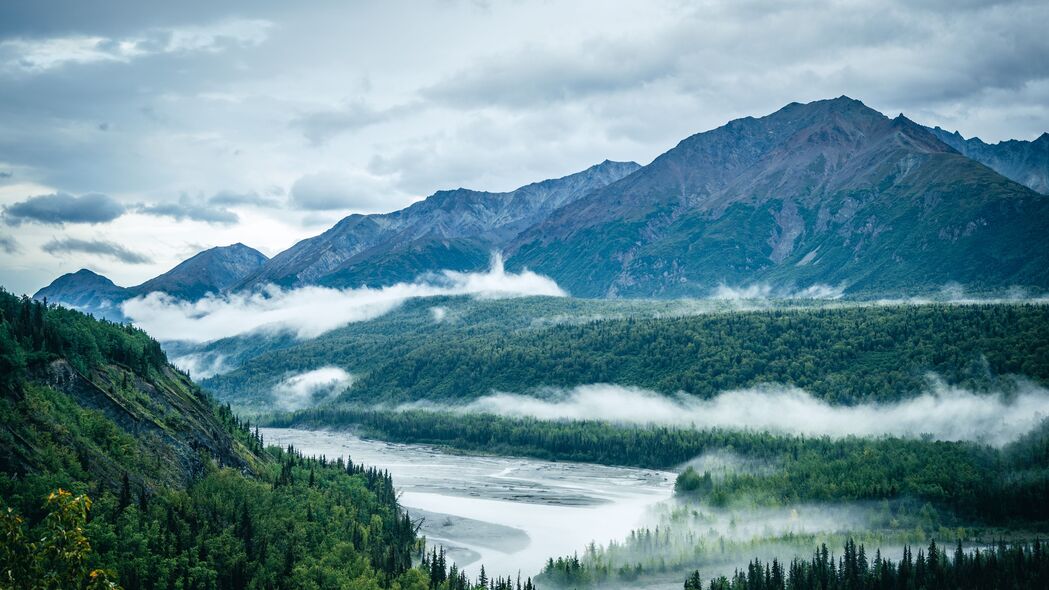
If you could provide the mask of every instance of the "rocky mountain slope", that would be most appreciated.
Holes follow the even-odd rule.
[[[386,214],[348,216],[322,235],[302,241],[278,255],[241,282],[238,289],[252,288],[271,283],[283,286],[314,284],[340,287],[371,286],[411,280],[425,272],[447,269],[463,271],[484,269],[487,265],[492,251],[497,250],[521,231],[544,219],[549,213],[637,170],[641,166],[632,162],[612,162],[607,160],[584,171],[561,178],[537,182],[506,193],[496,193],[462,189],[440,191],[402,210]]]
[[[843,97],[804,104],[793,103],[765,117],[740,119],[686,139],[647,165],[606,161],[579,173],[499,193],[461,189],[441,191],[396,213],[348,216],[326,232],[300,242],[270,260],[242,245],[204,252],[155,279],[125,291],[86,271],[61,278],[36,294],[105,315],[124,297],[159,290],[192,300],[210,291],[253,290],[267,285],[351,287],[389,285],[440,270],[475,271],[487,268],[492,251],[502,251],[510,270],[528,268],[549,276],[573,295],[588,297],[658,297],[707,296],[722,285],[733,287],[759,285],[775,294],[898,296],[938,291],[953,283],[977,291],[1000,291],[1016,287],[1042,292],[1049,287],[1049,198],[1037,191],[1049,191],[1049,133],[1032,142],[1011,141],[992,145],[916,124],[902,115],[891,119],[854,99]]]
[[[1049,194],[1049,133],[1044,133],[1032,141],[1008,140],[993,144],[989,144],[977,137],[966,139],[956,131],[952,133],[937,127],[930,130],[942,141],[964,155],[986,165],[1001,174],[1042,194]]]
[[[517,237],[508,248],[508,267],[527,267],[550,276],[576,296],[675,296],[708,294],[720,284],[741,285],[764,282],[789,290],[824,284],[855,294],[885,294],[937,289],[954,282],[979,289],[1013,286],[1049,287],[1049,199],[958,153],[925,128],[901,116],[891,119],[853,99],[843,97],[806,104],[793,103],[766,117],[737,119],[715,130],[691,136],[637,172],[565,206]]]

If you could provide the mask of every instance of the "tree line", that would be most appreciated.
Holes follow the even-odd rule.
[[[756,559],[730,577],[713,578],[705,586],[699,571],[694,571],[684,582],[684,590],[919,590],[940,590],[1043,589],[1049,587],[1049,556],[1039,539],[1031,543],[1000,543],[994,547],[965,550],[959,541],[951,555],[932,540],[926,550],[919,549],[916,555],[911,547],[904,547],[902,558],[895,562],[881,555],[880,550],[868,557],[863,545],[850,540],[845,544],[843,553],[835,560],[824,544],[807,560],[794,559],[788,566],[774,559],[770,564]]]

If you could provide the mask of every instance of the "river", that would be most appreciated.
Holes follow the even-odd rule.
[[[645,524],[650,507],[671,497],[674,474],[661,471],[520,458],[456,454],[426,445],[398,444],[364,439],[345,432],[266,428],[260,430],[267,444],[290,445],[307,455],[350,458],[354,461],[390,471],[404,507],[422,523],[421,531],[432,544],[443,545],[451,559],[475,577],[482,563],[489,575],[533,576],[541,570],[547,558],[581,552],[591,540],[600,544],[626,537],[633,528]]]

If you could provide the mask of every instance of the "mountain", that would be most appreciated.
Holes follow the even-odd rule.
[[[254,290],[266,285],[351,287],[388,285],[439,270],[476,271],[487,267],[492,251],[501,251],[510,270],[528,268],[549,276],[573,295],[585,297],[662,297],[707,296],[720,286],[768,286],[774,293],[817,292],[827,295],[876,296],[929,293],[956,282],[969,289],[990,292],[1016,287],[1044,290],[1049,287],[1049,202],[1038,190],[1049,191],[1049,133],[1032,142],[1009,141],[993,145],[920,125],[901,115],[891,118],[845,96],[806,104],[792,103],[769,115],[735,120],[717,129],[690,136],[646,166],[607,160],[582,172],[500,193],[459,189],[442,191],[393,213],[348,216],[323,233],[300,242],[269,260],[242,244],[204,252],[155,279],[120,292],[94,278],[82,292],[68,276],[36,294],[102,314],[119,299],[158,290],[191,300],[211,291]]]
[[[130,298],[155,292],[162,292],[181,299],[196,300],[210,292],[222,292],[265,263],[267,259],[265,255],[238,242],[230,246],[210,248],[197,254],[164,273],[139,285],[125,288],[114,284],[110,279],[86,269],[63,275],[33,295],[34,299],[55,302],[114,321],[125,321],[119,304]]]
[[[34,294],[34,299],[61,303],[72,308],[90,312],[107,319],[119,321],[122,316],[119,310],[119,304],[127,298],[126,289],[115,284],[108,278],[86,269],[81,269],[73,273],[68,273],[57,278],[51,284]]]
[[[129,289],[135,295],[142,295],[158,291],[186,300],[196,300],[211,292],[220,292],[237,283],[263,265],[268,259],[264,254],[241,243],[237,243],[229,246],[212,248],[201,252],[184,261],[165,273]]]
[[[928,130],[901,115],[891,119],[853,99],[842,97],[805,104],[793,103],[766,117],[737,119],[715,130],[693,135],[636,172],[564,206],[514,239],[507,247],[508,268],[526,267],[550,276],[576,296],[647,297],[707,295],[720,284],[741,285],[763,282],[786,289],[825,285],[840,287],[850,294],[887,294],[939,289],[952,281],[981,290],[1014,286],[1049,288],[1049,199],[960,154]]]
[[[302,241],[276,256],[239,284],[238,289],[251,288],[270,283],[286,286],[317,284],[339,287],[386,284],[413,279],[424,272],[446,269],[463,271],[483,269],[488,264],[491,252],[500,248],[520,232],[544,219],[551,212],[630,174],[641,167],[634,162],[613,162],[607,160],[579,173],[535,183],[504,193],[486,192],[463,189],[440,191],[402,210],[385,214],[348,216],[321,235]]]
[[[1001,174],[1042,194],[1049,194],[1049,133],[1044,133],[1033,141],[1008,140],[993,144],[986,143],[977,137],[966,139],[956,131],[952,133],[935,126],[931,131],[942,141],[964,155],[986,165]]]

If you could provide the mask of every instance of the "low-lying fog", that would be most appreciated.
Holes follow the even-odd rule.
[[[482,562],[489,575],[535,576],[548,558],[580,551],[593,540],[599,543],[626,537],[632,529],[646,524],[649,508],[671,497],[674,474],[660,471],[513,458],[455,455],[422,445],[406,445],[364,440],[349,433],[265,428],[260,430],[267,444],[292,445],[302,453],[333,458],[350,456],[353,461],[390,470],[403,504],[414,517],[424,519],[421,531],[431,543],[444,546],[453,560],[475,577]]]
[[[541,571],[547,559],[577,554],[585,564],[597,560],[619,566],[660,563],[666,568],[649,570],[640,578],[619,586],[652,590],[679,588],[688,570],[699,567],[706,577],[730,574],[756,556],[765,559],[808,558],[819,543],[826,542],[833,553],[840,554],[843,540],[853,536],[866,544],[872,556],[876,548],[896,559],[904,542],[922,546],[924,538],[893,522],[901,514],[887,503],[800,504],[791,506],[724,509],[676,501],[672,497],[674,473],[588,464],[448,453],[426,445],[396,444],[362,439],[350,433],[293,429],[264,428],[260,430],[268,444],[291,445],[307,455],[347,458],[391,472],[402,504],[422,525],[420,531],[432,546],[444,546],[449,558],[476,578],[482,563],[489,575],[534,576]],[[716,453],[696,458],[692,464],[718,472],[748,470],[747,463],[729,453]]]
[[[401,409],[436,409],[554,420],[601,420],[626,424],[653,424],[688,427],[770,431],[780,433],[838,437],[891,435],[904,436],[928,435],[938,440],[954,441],[967,440],[1001,446],[1030,431],[1049,415],[1049,389],[1018,379],[1008,393],[980,394],[931,379],[929,389],[921,395],[894,403],[846,405],[836,405],[817,399],[800,388],[771,386],[723,392],[710,400],[686,394],[667,395],[643,389],[607,384],[584,385],[567,390],[546,390],[541,397],[508,393],[495,393],[463,406],[439,406],[427,403],[406,404]]]

